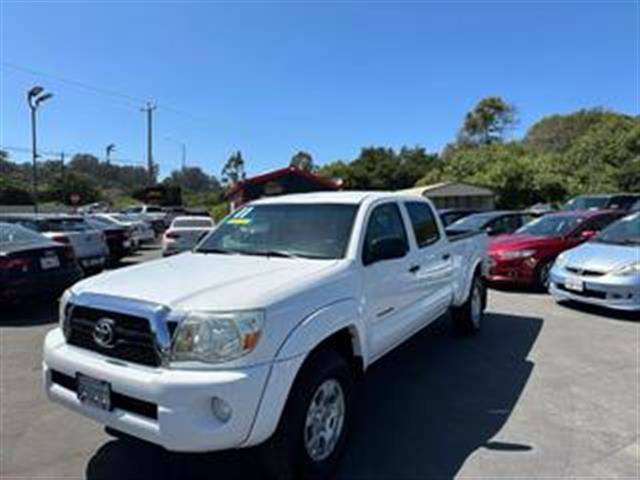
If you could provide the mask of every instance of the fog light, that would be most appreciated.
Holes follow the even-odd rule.
[[[230,405],[222,399],[217,397],[213,397],[211,405],[214,416],[221,421],[226,423],[230,418],[232,414],[232,409]]]

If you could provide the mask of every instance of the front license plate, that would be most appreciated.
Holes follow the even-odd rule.
[[[109,383],[78,373],[77,376],[77,397],[83,404],[91,406],[98,409],[107,411],[111,410],[111,388]]]
[[[98,259],[93,259],[83,260],[82,263],[83,266],[88,267],[102,265],[103,261],[103,259],[101,258],[96,258]]]
[[[565,281],[565,286],[567,290],[575,291],[578,292],[582,292],[584,289],[584,283],[581,279],[573,277],[568,277]]]
[[[55,254],[51,255],[47,255],[40,258],[40,265],[43,270],[49,269],[56,268],[60,267],[60,262],[58,258]]]

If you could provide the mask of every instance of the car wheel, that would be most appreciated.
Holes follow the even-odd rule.
[[[550,283],[550,273],[553,263],[552,261],[544,261],[536,268],[535,279],[535,287],[537,291],[544,292],[548,292]]]
[[[454,327],[457,333],[467,335],[471,335],[477,333],[481,328],[484,315],[484,310],[486,303],[486,288],[482,280],[479,275],[475,275],[472,284],[470,292],[468,297],[464,304],[459,307],[453,307],[451,311],[451,315]]]
[[[274,436],[262,446],[261,451],[263,464],[268,473],[275,479],[304,479],[317,480],[331,478],[335,471],[344,452],[352,413],[352,396],[354,383],[351,370],[343,357],[333,351],[322,351],[309,357],[292,388]]]

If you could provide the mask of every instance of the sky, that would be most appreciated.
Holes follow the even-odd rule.
[[[148,99],[159,105],[154,114],[154,159],[160,164],[162,177],[180,166],[180,143],[187,144],[187,162],[217,176],[232,151],[241,150],[249,176],[286,165],[296,150],[309,151],[319,165],[336,160],[352,160],[364,146],[422,146],[434,153],[454,138],[466,114],[482,96],[499,95],[518,107],[520,121],[512,136],[521,137],[529,126],[545,115],[570,112],[583,108],[602,107],[636,115],[640,113],[639,74],[640,5],[637,0],[623,1],[352,1],[278,2],[12,1],[0,0],[0,145],[27,150],[31,142],[26,90],[38,84],[55,95],[38,110],[38,139],[42,151],[91,152],[102,158],[107,144],[117,145],[113,158],[124,163],[144,164],[146,152],[146,118],[140,109]],[[11,150],[13,160],[29,161],[30,152]]]

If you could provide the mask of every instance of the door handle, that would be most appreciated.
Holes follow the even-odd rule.
[[[419,266],[421,265],[414,265],[410,267],[409,270],[410,273],[415,273],[419,271],[421,267]]]
[[[451,255],[447,253],[448,254],[444,254],[442,257],[443,260],[446,261],[450,260],[451,256]]]

